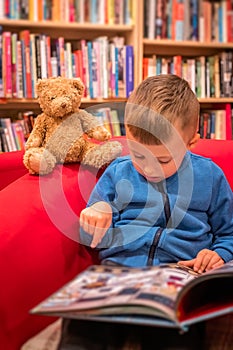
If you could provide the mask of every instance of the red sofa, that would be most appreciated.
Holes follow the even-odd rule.
[[[52,174],[42,177],[29,175],[22,164],[23,152],[13,152],[0,155],[0,214],[0,279],[1,283],[0,294],[0,348],[6,350],[19,350],[23,343],[56,319],[51,317],[30,315],[29,310],[55,291],[89,265],[98,262],[97,256],[89,249],[80,245],[76,242],[78,235],[78,218],[81,210],[85,205],[91,191],[99,175],[92,169],[77,164],[61,166],[57,166]],[[233,190],[233,141],[207,140],[200,140],[193,151],[212,158],[224,171]],[[126,141],[124,137],[116,138],[123,143],[123,154],[127,152]]]

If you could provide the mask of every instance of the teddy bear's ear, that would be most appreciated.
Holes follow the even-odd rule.
[[[84,85],[80,78],[76,78],[72,80],[72,83],[75,88],[79,91],[80,96],[82,96],[84,91]]]

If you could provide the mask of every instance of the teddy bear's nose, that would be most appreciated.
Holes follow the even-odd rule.
[[[66,107],[66,103],[64,102],[62,102],[61,105],[62,108],[65,108]]]

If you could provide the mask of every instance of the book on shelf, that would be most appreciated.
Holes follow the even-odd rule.
[[[16,47],[16,54],[17,58],[16,65],[17,63],[16,72],[17,70],[16,79],[16,84],[17,98],[23,98],[24,96],[23,76],[23,71],[22,52],[22,45],[21,41],[17,40]]]
[[[5,30],[2,34],[2,65],[3,83],[3,87],[4,95],[7,99],[12,97],[12,76],[11,63],[12,65],[11,58],[11,32]]]
[[[25,87],[25,96],[23,97],[32,98],[32,78],[31,65],[30,46],[30,31],[26,29],[21,31],[20,30],[19,37],[22,43],[22,59],[23,63],[24,75],[25,83],[24,81]]]
[[[18,150],[16,141],[15,140],[13,132],[11,123],[11,119],[9,118],[0,118],[0,125],[3,129],[5,134],[5,138],[8,146],[9,151],[16,151]]]
[[[124,77],[125,83],[125,87],[126,93],[125,97],[128,98],[131,92],[133,91],[134,87],[134,53],[133,46],[131,45],[125,45],[125,56],[124,69],[125,79]]]
[[[4,128],[0,125],[0,140],[1,148],[0,146],[1,152],[7,152],[11,151],[9,149],[7,140],[6,135]]]
[[[120,136],[122,135],[121,132],[119,116],[118,115],[118,111],[114,109],[111,109],[110,112],[110,117],[112,129],[113,131],[113,135],[116,136]]]
[[[151,267],[133,268],[102,265],[93,265],[82,272],[71,281],[31,310],[31,314],[40,314],[58,316],[66,318],[74,318],[111,321],[118,321],[130,323],[178,328],[182,330],[188,330],[189,326],[195,323],[229,313],[233,311],[233,297],[232,293],[233,271],[233,260],[216,269],[200,274],[196,273],[192,269],[173,263]]]
[[[19,150],[23,150],[25,147],[26,140],[25,139],[24,132],[22,124],[18,121],[14,121],[16,122],[12,122],[12,129],[16,143],[18,151]]]
[[[2,26],[0,26],[0,98],[4,97],[3,79],[3,60],[2,55],[3,49],[2,45],[3,43],[2,30]]]
[[[12,33],[11,36],[11,41],[12,51],[11,60],[12,82],[12,96],[13,98],[17,98],[17,33]]]
[[[224,104],[217,104],[210,109],[206,109],[202,111],[200,116],[199,131],[201,138],[207,138],[225,140],[232,140],[232,109],[230,103],[226,103]]]

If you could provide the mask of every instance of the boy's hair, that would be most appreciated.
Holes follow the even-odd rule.
[[[144,80],[131,94],[126,105],[125,116],[125,125],[133,136],[141,142],[145,144],[160,144],[167,141],[171,137],[173,126],[177,121],[183,130],[187,128],[194,134],[197,130],[200,108],[197,98],[187,81],[173,74],[163,74],[150,77]]]

